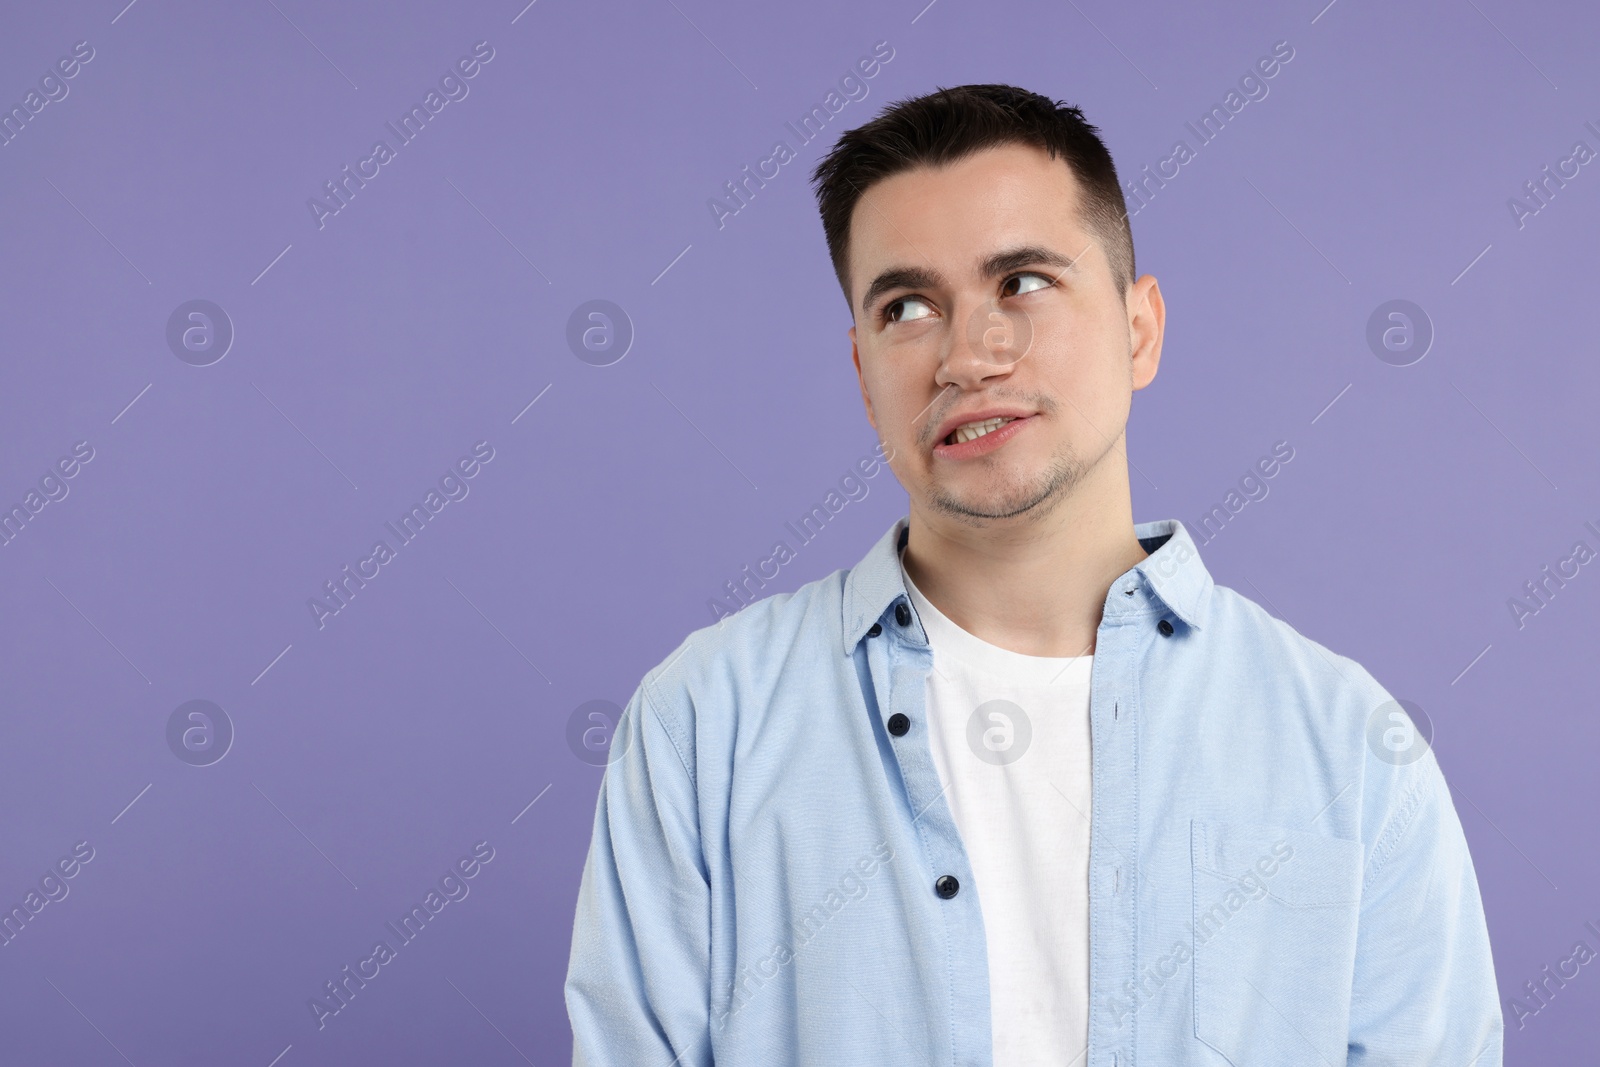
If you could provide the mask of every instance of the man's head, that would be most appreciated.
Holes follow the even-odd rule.
[[[1030,144],[1065,162],[1078,180],[1085,224],[1104,248],[1120,296],[1135,277],[1135,256],[1125,203],[1112,158],[1093,125],[1086,123],[1080,109],[1010,85],[965,85],[902,101],[884,109],[875,119],[842,135],[832,151],[818,165],[812,174],[831,262],[848,302],[852,296],[848,254],[853,213],[864,190],[880,180],[919,166],[936,167],[1001,144]]]
[[[1103,143],[1077,110],[1010,86],[978,85],[944,90],[890,106],[865,126],[846,132],[813,174],[831,257],[855,321],[849,333],[869,420],[892,452],[891,465],[917,509],[973,525],[1037,519],[1077,492],[1127,494],[1126,462],[1122,441],[1133,391],[1154,379],[1165,313],[1154,277],[1134,279],[1132,242],[1116,172]],[[968,444],[951,435],[957,424],[992,414],[1019,420]]]

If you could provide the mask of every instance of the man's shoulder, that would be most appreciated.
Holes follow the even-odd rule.
[[[691,632],[645,676],[642,683],[655,704],[676,703],[710,687],[719,689],[759,687],[798,654],[805,663],[818,662],[817,657],[830,654],[841,659],[840,638],[844,582],[850,570],[841,568],[788,592],[768,595]]]
[[[1257,601],[1226,585],[1214,584],[1211,592],[1207,625],[1214,639],[1228,644],[1228,660],[1235,669],[1257,672],[1281,685],[1293,686],[1319,703],[1351,711],[1365,707],[1368,711],[1392,699],[1388,691],[1363,664],[1313,639]]]

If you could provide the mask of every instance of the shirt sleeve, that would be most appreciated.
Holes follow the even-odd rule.
[[[600,786],[591,842],[579,887],[570,958],[563,992],[574,1036],[573,1067],[635,1067],[642,1064],[678,1067],[709,1067],[712,1062],[709,1037],[710,888],[701,846],[692,767],[649,699],[647,678],[625,707],[612,742],[611,757]]]
[[[1484,912],[1469,851],[1451,795],[1431,749],[1396,778],[1400,798],[1389,813],[1369,857],[1363,885],[1350,1020],[1348,1067],[1411,1067],[1422,1064],[1452,1064],[1461,1067],[1502,1067],[1503,1025]]]

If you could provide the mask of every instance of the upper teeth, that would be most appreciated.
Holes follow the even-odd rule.
[[[958,443],[962,443],[976,439],[998,428],[1008,422],[1017,418],[1003,416],[982,421],[965,424],[957,428],[952,435],[953,439]]]

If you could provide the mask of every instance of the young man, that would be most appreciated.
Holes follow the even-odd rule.
[[[612,1067],[904,1064],[1093,1067],[1208,1065],[1500,1065],[1503,1029],[1479,889],[1460,825],[1435,757],[1400,707],[1362,666],[1313,642],[1209,575],[1181,522],[1133,523],[1124,432],[1133,394],[1157,375],[1165,309],[1155,277],[1135,277],[1131,235],[1112,159],[1078,110],[1009,86],[975,84],[899,103],[843,137],[814,174],[828,246],[856,325],[848,332],[867,413],[911,508],[857,564],[696,632],[644,679],[626,708],[601,787],[565,986],[577,1064]]]

